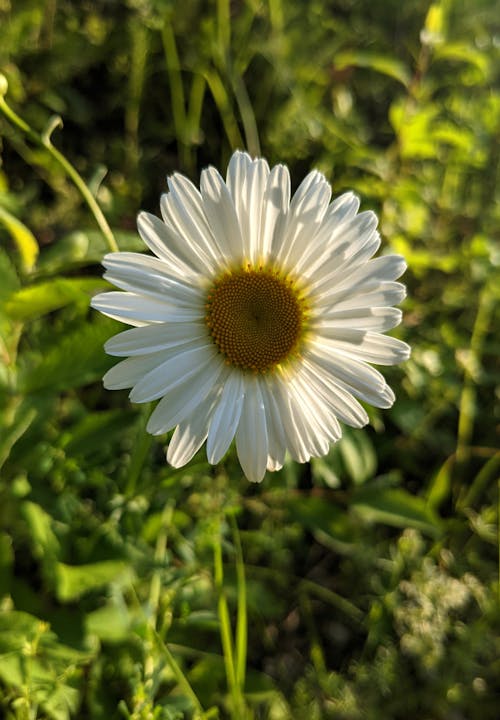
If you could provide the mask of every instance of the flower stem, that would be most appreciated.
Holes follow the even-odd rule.
[[[45,131],[40,135],[33,130],[6,102],[5,97],[8,87],[6,78],[0,74],[0,112],[15,126],[20,130],[35,144],[44,148],[60,166],[75,185],[91,211],[108,245],[110,251],[115,252],[119,250],[112,231],[100,207],[81,176],[60,151],[55,148],[51,141],[52,132],[58,127],[62,126],[62,119],[57,116],[52,117]]]
[[[246,710],[242,690],[240,674],[237,670],[229,612],[226,595],[225,596],[222,556],[222,530],[219,523],[219,528],[214,538],[214,578],[218,596],[218,610],[221,640],[228,687],[231,697],[231,716],[236,720],[243,720],[246,716]]]
[[[247,651],[247,605],[246,586],[245,569],[240,536],[235,517],[232,513],[229,517],[236,554],[237,596],[237,614],[236,637],[236,680],[243,693],[245,683]]]
[[[168,663],[179,685],[183,692],[191,701],[195,709],[195,719],[200,720],[207,716],[194,690],[166,644],[162,639],[156,630],[154,630],[154,637],[161,651]]]

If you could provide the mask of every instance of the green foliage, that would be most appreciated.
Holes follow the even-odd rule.
[[[235,628],[242,611],[240,537],[245,566],[249,631],[244,703],[247,718],[274,720],[497,719],[499,694],[498,531],[498,367],[500,99],[497,9],[493,0],[370,3],[366,0],[176,3],[166,0],[79,3],[32,0],[0,4],[0,92],[21,121],[0,114],[0,714],[9,720],[238,718],[238,691],[227,687],[227,652],[221,648],[221,605]],[[144,432],[149,409],[131,405],[125,393],[103,391],[100,378],[114,361],[103,353],[103,343],[121,327],[89,310],[89,297],[104,288],[99,264],[110,242],[91,202],[99,200],[121,250],[142,251],[134,220],[139,209],[156,210],[165,175],[180,170],[194,179],[209,162],[222,168],[236,146],[289,164],[295,183],[314,165],[328,175],[336,193],[352,188],[379,213],[385,249],[406,255],[408,292],[401,335],[414,350],[405,367],[386,373],[399,398],[391,411],[370,411],[370,427],[346,433],[330,454],[303,467],[290,463],[256,489],[241,479],[233,452],[217,469],[209,468],[201,451],[188,467],[176,471],[164,463],[165,438],[153,439]],[[224,564],[215,573],[213,552],[221,537]],[[83,196],[78,177],[83,177],[92,199]],[[225,519],[236,516],[240,534]]]

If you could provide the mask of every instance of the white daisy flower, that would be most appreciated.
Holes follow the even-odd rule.
[[[400,323],[401,311],[391,306],[405,298],[405,286],[394,281],[406,270],[401,256],[389,255],[371,259],[380,246],[376,215],[370,211],[358,213],[360,199],[348,192],[331,203],[331,187],[321,172],[311,171],[291,198],[289,170],[281,164],[270,169],[266,161],[238,151],[230,159],[226,182],[213,166],[201,172],[200,192],[186,177],[175,173],[168,181],[169,192],[161,197],[162,220],[144,211],[137,220],[140,236],[155,256],[129,252],[110,253],[104,257],[105,277],[123,292],[106,292],[93,297],[92,306],[107,315],[135,327],[110,338],[104,348],[109,354],[126,358],[103,376],[106,389],[131,388],[130,400],[139,403],[161,399],[149,419],[147,430],[156,436],[176,428],[167,451],[167,461],[177,468],[187,463],[206,440],[209,463],[219,463],[235,438],[238,459],[249,481],[261,482],[266,470],[281,469],[286,452],[299,463],[326,454],[330,445],[342,436],[340,421],[356,428],[367,424],[368,416],[358,399],[380,408],[390,408],[395,398],[384,377],[368,363],[391,366],[408,358],[410,349],[403,341],[382,334]]]

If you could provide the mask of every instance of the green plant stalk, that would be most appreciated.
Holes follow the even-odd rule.
[[[171,669],[175,676],[179,686],[187,697],[191,700],[196,712],[195,720],[201,720],[207,716],[194,690],[166,644],[155,630],[154,633],[155,639],[162,653],[166,659]]]
[[[457,437],[456,458],[458,466],[462,466],[468,461],[470,454],[470,443],[472,438],[474,423],[474,415],[476,403],[476,392],[475,381],[470,372],[466,369],[463,388],[460,399]],[[493,307],[493,295],[487,283],[480,295],[478,309],[473,329],[470,346],[471,360],[474,366],[479,366],[481,361],[483,342],[488,331],[491,314]]]
[[[189,100],[187,121],[188,135],[188,139],[190,146],[199,144],[201,137],[201,116],[206,87],[206,81],[202,74],[195,74],[192,79]],[[190,172],[194,170],[194,167],[189,167]]]
[[[473,506],[475,502],[479,499],[489,483],[491,479],[495,478],[500,470],[500,452],[496,452],[493,456],[488,459],[477,474],[467,492],[463,500],[458,503],[460,507],[469,508]]]
[[[167,547],[168,533],[172,520],[173,514],[173,504],[167,504],[164,509],[162,516],[161,528],[158,534],[155,551],[154,558],[156,562],[160,563],[164,561]],[[151,609],[151,623],[155,632],[157,625],[157,619],[161,590],[161,575],[160,570],[156,570],[153,574],[150,589],[149,598],[149,602]]]
[[[172,115],[176,137],[179,157],[181,163],[184,167],[189,163],[188,150],[186,140],[186,112],[185,97],[182,79],[180,62],[173,29],[169,19],[165,18],[162,29],[162,40],[170,88]]]
[[[130,23],[131,47],[131,63],[128,87],[127,103],[125,109],[125,126],[127,142],[126,146],[127,152],[127,162],[131,173],[135,170],[138,164],[139,154],[138,134],[139,124],[140,108],[143,92],[146,64],[149,47],[149,31],[147,27],[134,21]]]
[[[244,693],[246,670],[248,629],[247,614],[247,600],[245,568],[241,543],[241,539],[235,517],[232,513],[229,518],[236,552],[237,597],[236,651],[236,680],[239,686],[241,693]]]
[[[218,109],[231,149],[243,148],[244,144],[233,112],[228,94],[218,73],[214,70],[206,70],[204,75]]]
[[[222,531],[220,525],[215,536],[213,549],[214,553],[214,579],[218,597],[218,612],[220,627],[220,632],[227,682],[232,701],[231,715],[236,720],[243,720],[245,713],[245,704],[241,693],[241,689],[237,679],[233,641],[228,605],[224,589],[223,579],[222,546]]]
[[[225,60],[229,52],[231,35],[230,8],[230,4],[229,0],[217,0],[217,33],[218,49]]]
[[[52,143],[50,138],[53,131],[58,125],[63,125],[60,117],[55,117],[50,121],[47,129],[42,135],[38,135],[20,116],[15,113],[5,100],[5,94],[0,93],[0,110],[9,121],[24,133],[33,143],[44,148],[60,166],[75,185],[91,211],[105,239],[111,252],[115,252],[119,249],[111,229],[100,207],[82,178],[77,171],[65,157]]]
[[[134,496],[139,478],[146,459],[152,443],[152,436],[146,432],[146,426],[149,418],[150,410],[150,403],[141,406],[140,417],[138,424],[137,438],[132,451],[131,456],[125,491],[126,496],[130,498]]]
[[[246,147],[249,153],[253,156],[260,156],[261,152],[258,130],[254,112],[248,94],[245,84],[241,75],[234,73],[233,82],[233,88],[234,94],[241,118],[245,135]]]
[[[195,719],[200,720],[205,717],[205,712],[197,696],[183,671],[175,659],[167,644],[164,642],[156,628],[158,619],[158,612],[161,590],[161,581],[160,572],[158,569],[153,575],[149,596],[149,602],[151,609],[151,616],[149,625],[153,640],[155,641],[175,676],[179,686],[187,697],[191,700],[196,712]],[[171,524],[174,509],[172,504],[167,504],[162,515],[162,525],[157,540],[155,551],[155,561],[160,562],[164,560],[167,547],[168,535],[168,530]]]

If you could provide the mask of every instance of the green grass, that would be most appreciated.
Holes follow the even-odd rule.
[[[179,2],[131,0],[125,3],[28,0],[0,5],[0,215],[0,714],[9,720],[128,719],[380,720],[495,720],[498,716],[500,637],[498,523],[500,461],[498,437],[499,271],[500,62],[494,1],[372,2],[351,0]],[[153,438],[144,432],[150,408],[129,404],[126,392],[105,392],[100,379],[114,361],[103,353],[103,342],[122,327],[88,309],[91,296],[104,288],[99,260],[116,242],[122,251],[143,249],[134,227],[139,209],[156,212],[167,174],[180,170],[197,182],[200,170],[210,163],[222,169],[236,147],[288,164],[295,184],[314,166],[326,174],[337,194],[351,188],[380,216],[385,251],[402,253],[407,258],[405,319],[397,334],[413,346],[412,358],[402,367],[384,371],[398,398],[391,411],[370,410],[370,426],[346,433],[327,457],[302,467],[290,462],[255,488],[243,478],[232,450],[221,466],[209,467],[203,449],[187,467],[175,471],[164,462],[165,437]]]

